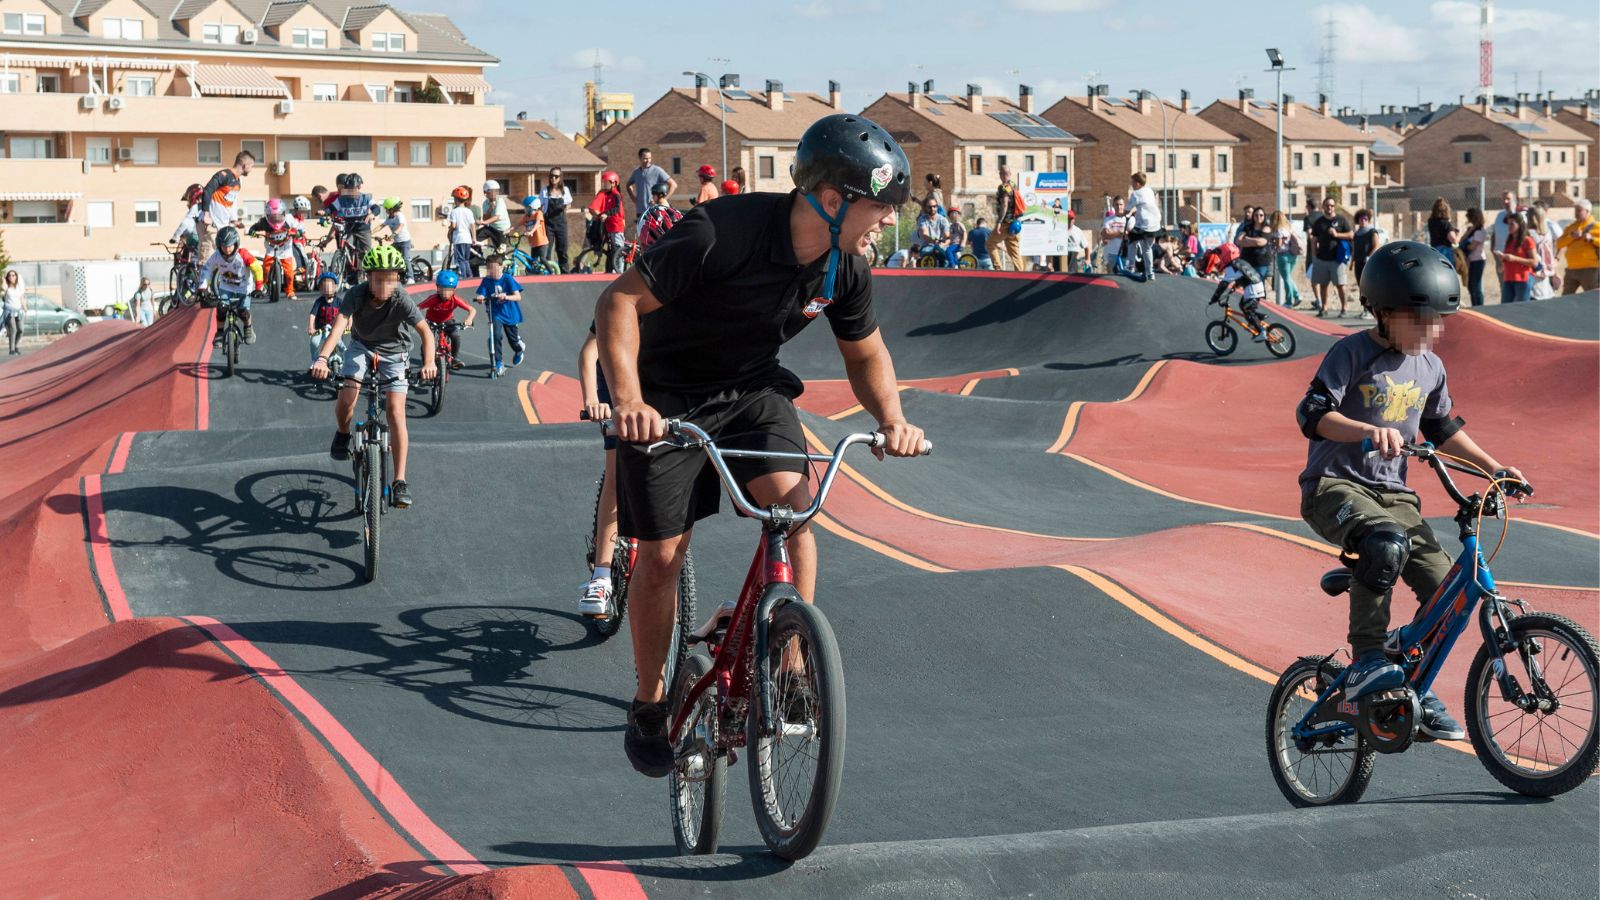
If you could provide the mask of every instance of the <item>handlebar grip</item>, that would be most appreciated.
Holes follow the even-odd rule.
[[[934,446],[932,441],[924,439],[922,443],[919,452],[919,456],[928,456],[932,454]]]

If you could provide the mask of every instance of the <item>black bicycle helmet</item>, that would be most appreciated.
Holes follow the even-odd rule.
[[[349,184],[348,186],[352,188],[361,188],[365,181],[359,173],[351,172],[353,173],[348,173],[347,177]]]
[[[1361,276],[1359,286],[1362,304],[1374,313],[1404,309],[1430,310],[1441,315],[1454,314],[1460,307],[1461,283],[1454,265],[1435,249],[1416,241],[1395,241],[1382,246],[1368,258]]]
[[[794,182],[801,191],[809,194],[822,182],[841,190],[848,202],[865,199],[900,206],[910,197],[909,161],[896,140],[879,125],[860,115],[834,114],[819,119],[806,130],[800,139],[790,171]]]
[[[240,241],[238,228],[230,225],[222,228],[216,233],[215,244],[218,250],[229,247],[237,247]]]

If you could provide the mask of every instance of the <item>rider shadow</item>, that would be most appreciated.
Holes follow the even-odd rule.
[[[332,382],[315,382],[306,371],[241,367],[237,369],[236,377],[245,383],[258,384],[266,387],[286,389],[301,399],[312,401],[332,400],[336,391],[330,387]]]
[[[1460,791],[1433,795],[1419,795],[1387,798],[1367,801],[1364,805],[1383,804],[1422,804],[1508,806],[1539,805],[1555,802],[1554,797],[1536,797],[1523,795],[1508,791],[1504,792],[1482,791]]]
[[[475,720],[522,729],[563,733],[621,732],[629,703],[609,696],[539,681],[539,665],[558,653],[589,648],[600,642],[580,616],[529,606],[463,605],[414,608],[400,614],[397,627],[384,627],[373,623],[292,621],[237,623],[234,628],[253,643],[322,647],[342,657],[359,657],[363,662],[319,668],[285,668],[284,673],[312,681],[378,683],[417,693],[438,709]]]
[[[1066,298],[1072,293],[1085,287],[1085,282],[1042,280],[1031,282],[954,321],[926,324],[907,331],[907,337],[947,335],[991,326],[1021,318],[1047,303]]]
[[[227,377],[224,362],[215,362],[185,363],[177,365],[177,371],[182,375],[203,381],[220,380]]]

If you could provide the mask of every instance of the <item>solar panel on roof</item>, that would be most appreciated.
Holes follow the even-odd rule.
[[[924,107],[930,114],[943,117],[943,113],[936,107]]]
[[[753,99],[749,93],[741,89],[733,88],[723,90],[723,92],[727,98],[737,100],[746,100]]]
[[[536,133],[541,139],[548,140],[554,140],[554,137],[550,134],[544,131],[537,131]]]
[[[733,108],[724,103],[719,104],[719,106],[722,111],[726,113],[732,113],[736,111]]]
[[[949,104],[954,104],[957,102],[948,95],[940,93],[941,94],[929,94],[927,95],[929,99],[936,103]]]
[[[1034,115],[1017,112],[1006,111],[988,114],[992,118],[1026,137],[1033,138],[1071,138],[1070,134],[1063,130]]]
[[[1072,137],[1069,133],[1055,126],[1012,126],[1015,131],[1029,138],[1054,139],[1063,139]]]

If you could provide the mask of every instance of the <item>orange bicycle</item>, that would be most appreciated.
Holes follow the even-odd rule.
[[[1255,326],[1245,314],[1232,308],[1229,295],[1210,301],[1222,305],[1222,318],[1209,322],[1205,331],[1205,340],[1208,347],[1220,356],[1230,355],[1236,348],[1239,340],[1238,329],[1246,331],[1254,338],[1265,334],[1265,343],[1268,350],[1275,358],[1286,358],[1292,355],[1296,347],[1293,333],[1281,323],[1271,323],[1262,328]]]

